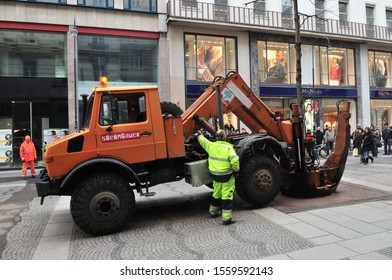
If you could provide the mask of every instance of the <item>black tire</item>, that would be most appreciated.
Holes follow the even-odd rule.
[[[241,199],[255,207],[261,207],[275,199],[281,188],[281,179],[280,168],[276,162],[269,158],[257,155],[255,155],[250,158],[244,160],[241,164],[240,168],[241,168],[239,176],[236,181],[236,190]]]
[[[94,235],[102,235],[114,233],[123,229],[127,224],[135,208],[135,199],[133,191],[125,179],[115,174],[110,173],[92,174],[84,180],[83,180],[73,193],[71,200],[71,213],[74,221],[79,228],[85,232]]]
[[[169,102],[161,102],[161,107],[162,115],[171,115],[174,117],[180,117],[183,113],[182,109],[177,105],[173,103]]]

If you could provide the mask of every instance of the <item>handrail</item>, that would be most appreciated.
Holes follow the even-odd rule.
[[[226,23],[230,24],[265,28],[282,29],[294,32],[294,15],[271,11],[263,10],[257,10],[252,8],[233,6],[218,5],[211,3],[199,2],[184,0],[169,0],[167,4],[167,22],[174,21],[179,19],[206,22]],[[392,41],[392,28],[381,26],[377,26],[354,22],[344,22],[332,19],[327,19],[323,20],[315,17],[306,18],[300,14],[301,30],[304,31],[322,33],[333,35],[341,35],[347,37],[358,37],[367,40],[372,39],[386,41]]]

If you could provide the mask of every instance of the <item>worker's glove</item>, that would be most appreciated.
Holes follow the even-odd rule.
[[[233,172],[233,176],[236,178],[238,178],[240,172],[238,170],[237,172]]]
[[[197,132],[193,134],[193,136],[196,140],[198,136],[203,134],[201,132],[199,129]]]

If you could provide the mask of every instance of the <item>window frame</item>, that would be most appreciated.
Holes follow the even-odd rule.
[[[254,2],[253,5],[254,14],[256,15],[265,16],[266,14],[266,0],[261,0]]]
[[[386,24],[387,28],[392,29],[392,9],[386,9]],[[388,15],[390,15],[389,19],[388,16]]]
[[[123,0],[123,6],[125,11],[146,12],[151,13],[156,13],[157,11],[157,0],[139,0],[142,2],[148,2],[148,8],[147,12],[146,10],[135,9],[133,8],[134,6],[132,2],[134,0]],[[193,1],[191,0],[186,0],[189,1]]]
[[[106,8],[113,9],[114,7],[114,0],[102,0],[105,1],[105,5],[102,5],[86,4],[87,1],[92,1],[90,0],[77,0],[77,6],[93,7],[98,8]],[[111,5],[108,4],[111,3]],[[101,0],[96,0],[99,1]]]
[[[198,78],[199,67],[197,61],[197,49],[201,46],[199,43],[199,37],[206,37],[219,39],[223,39],[222,46],[224,48],[224,52],[222,53],[224,74],[230,71],[237,71],[238,67],[238,46],[237,37],[211,35],[203,34],[189,33],[185,33],[183,38],[184,42],[184,53],[185,81],[192,83],[194,82],[201,83],[205,82]],[[234,57],[228,57],[230,51],[228,49],[230,42],[234,44],[235,51],[232,51],[235,53]],[[194,53],[189,53],[194,50],[188,50],[189,52],[187,55],[187,47],[192,48],[193,44],[195,46]],[[192,44],[188,45],[187,37],[192,37]],[[235,67],[231,67],[233,58],[234,60]],[[189,59],[189,61],[186,60]]]
[[[369,26],[374,26],[375,20],[374,14],[375,8],[374,6],[370,5],[366,5],[366,24]],[[368,12],[371,12],[371,15],[368,14]]]
[[[342,23],[347,23],[348,21],[348,3],[343,1],[339,1],[339,21]],[[341,7],[344,7],[344,11],[342,11]]]

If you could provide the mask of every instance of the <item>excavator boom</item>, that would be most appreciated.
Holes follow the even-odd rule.
[[[190,136],[200,128],[197,123],[193,121],[193,116],[196,115],[207,120],[218,115],[218,110],[216,94],[216,87],[219,86],[221,95],[223,113],[231,112],[235,115],[254,133],[265,132],[273,136],[279,141],[292,142],[291,131],[291,123],[282,121],[282,118],[269,109],[267,105],[253,92],[238,73],[230,73],[226,79],[220,77],[216,79],[212,85],[208,87],[202,95],[183,113],[182,118],[186,138]]]
[[[186,138],[190,136],[203,126],[205,128],[208,126],[198,119],[208,120],[218,116],[218,103],[216,95],[218,86],[221,97],[223,113],[231,112],[235,115],[255,134],[263,132],[281,142],[286,143],[288,157],[291,163],[286,165],[283,176],[288,183],[282,188],[288,193],[303,193],[320,195],[320,193],[330,193],[335,190],[343,174],[348,153],[350,137],[349,114],[350,103],[346,100],[339,101],[337,105],[338,113],[337,117],[336,144],[334,150],[323,164],[315,163],[313,155],[305,154],[304,141],[305,137],[303,119],[297,104],[292,104],[293,115],[290,120],[283,120],[281,113],[272,111],[248,86],[239,74],[232,72],[225,78],[217,77],[212,84],[182,115],[183,126]]]

